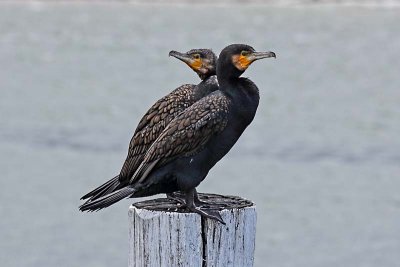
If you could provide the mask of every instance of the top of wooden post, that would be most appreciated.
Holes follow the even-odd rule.
[[[208,203],[211,205],[202,205],[202,207],[212,210],[218,211],[234,209],[239,209],[254,206],[254,204],[252,201],[236,196],[226,196],[215,194],[211,194],[199,193],[198,195],[200,200]],[[178,202],[172,199],[164,198],[159,198],[155,199],[138,202],[131,204],[136,208],[154,211],[175,212],[186,213],[190,212],[186,209],[179,208]],[[179,196],[185,199],[183,195]]]
[[[130,240],[129,259],[129,267],[150,266],[173,266],[182,267],[189,266],[194,267],[211,266],[215,267],[238,266],[244,266],[249,267],[253,266],[256,228],[256,212],[254,202],[235,196],[225,196],[213,194],[198,194],[200,200],[209,203],[205,208],[217,211],[226,224],[210,219],[202,217],[198,214],[189,211],[178,204],[184,195],[173,193],[179,201],[165,198],[155,199],[134,203],[129,210],[130,225],[129,236]]]

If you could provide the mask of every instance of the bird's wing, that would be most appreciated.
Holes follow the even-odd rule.
[[[192,155],[201,150],[211,137],[224,129],[228,121],[229,100],[223,94],[217,93],[206,96],[198,101],[176,117],[164,130],[148,150],[144,157],[143,161],[131,179],[129,184],[142,184],[147,176],[155,166],[161,166],[178,157]]]
[[[195,86],[192,84],[186,84],[179,87],[166,96],[157,101],[147,112],[140,121],[130,142],[127,158],[126,159],[121,170],[119,178],[120,182],[128,182],[142,161],[144,156],[148,149],[174,117],[193,103],[193,96],[192,92]]]

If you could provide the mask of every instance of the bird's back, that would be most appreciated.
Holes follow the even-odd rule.
[[[128,150],[128,154],[121,170],[119,178],[120,182],[125,182],[132,176],[143,159],[143,157],[151,145],[157,138],[169,123],[180,113],[188,107],[192,105],[196,100],[194,92],[195,92],[196,85],[190,84],[185,84],[176,89],[156,102],[145,114],[140,121],[130,142]]]

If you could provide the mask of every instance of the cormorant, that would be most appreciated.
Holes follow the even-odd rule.
[[[150,108],[140,121],[130,142],[127,157],[120,172],[120,174],[83,196],[81,199],[89,199],[86,204],[98,198],[128,185],[129,181],[142,161],[144,156],[148,149],[168,124],[181,112],[203,97],[218,89],[218,83],[216,77],[216,68],[217,58],[213,51],[209,49],[193,49],[185,53],[181,53],[176,51],[171,51],[169,55],[179,59],[185,63],[196,72],[202,81],[198,85],[190,84],[184,84],[159,100]],[[84,211],[85,204],[80,209]]]
[[[209,171],[233,146],[246,128],[253,121],[259,102],[259,92],[257,86],[249,79],[239,77],[253,62],[261,58],[276,57],[274,52],[257,52],[250,46],[242,44],[234,44],[228,46],[221,51],[217,65],[217,74],[219,89],[196,102],[171,121],[147,151],[142,162],[131,178],[127,186],[82,206],[80,210],[97,210],[107,207],[124,198],[148,196],[160,193],[170,193],[178,190],[184,192],[186,204],[188,209],[201,215],[224,223],[221,217],[199,208],[194,202],[195,194],[195,189],[207,175]]]

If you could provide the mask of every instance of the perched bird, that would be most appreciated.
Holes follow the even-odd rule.
[[[130,142],[127,157],[119,174],[102,185],[83,196],[81,199],[88,199],[87,204],[96,199],[128,185],[131,178],[143,160],[145,154],[154,141],[156,140],[164,129],[177,115],[197,101],[205,96],[218,89],[218,83],[216,77],[216,70],[217,56],[209,49],[194,49],[185,53],[181,53],[176,51],[171,51],[169,55],[175,57],[184,62],[198,74],[202,81],[198,85],[190,84],[184,84],[159,100],[150,108],[140,121]],[[84,205],[79,209],[84,210],[86,206]]]
[[[195,201],[195,189],[205,178],[210,170],[233,146],[246,128],[253,121],[259,102],[259,92],[257,86],[248,78],[239,78],[252,62],[262,58],[275,57],[274,52],[256,52],[251,46],[240,44],[233,44],[223,49],[220,54],[217,65],[217,75],[219,86],[218,90],[201,99],[186,109],[171,121],[158,137],[147,151],[141,163],[129,181],[129,185],[114,192],[81,206],[81,210],[95,210],[105,208],[126,197],[137,197],[148,196],[160,193],[168,193],[181,190],[185,195],[186,208],[205,217],[217,220],[224,223],[220,216],[196,206]]]

